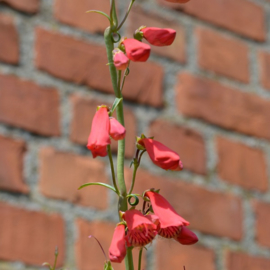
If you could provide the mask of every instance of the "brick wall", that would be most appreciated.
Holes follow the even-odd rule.
[[[269,188],[270,158],[270,31],[269,26],[270,2],[266,0],[193,0],[185,5],[168,4],[162,0],[137,0],[124,31],[127,36],[141,25],[176,28],[178,34],[174,44],[167,48],[153,48],[150,60],[144,64],[132,64],[124,92],[127,130],[126,177],[130,180],[129,164],[134,152],[134,137],[143,132],[156,138],[179,153],[186,168],[181,172],[166,172],[154,166],[147,157],[143,158],[144,163],[139,171],[135,191],[139,192],[152,187],[159,188],[181,215],[191,222],[191,227],[199,236],[200,242],[193,246],[184,247],[172,241],[159,239],[153,243],[144,259],[144,268],[148,270],[180,269],[193,270],[270,270],[270,194]],[[77,190],[81,184],[92,181],[111,182],[107,158],[93,160],[85,146],[90,129],[92,117],[97,104],[113,102],[112,89],[108,76],[102,32],[107,25],[106,19],[96,14],[84,14],[87,9],[100,9],[108,13],[108,0],[0,0],[0,270],[39,269],[44,261],[52,262],[55,244],[59,246],[60,253],[58,265],[69,269],[88,270],[102,269],[104,258],[97,244],[86,236],[93,234],[108,248],[116,221],[116,201],[114,195],[103,188],[95,187]],[[127,3],[119,0],[118,15],[123,16]],[[115,269],[124,269],[124,265],[115,265]]]

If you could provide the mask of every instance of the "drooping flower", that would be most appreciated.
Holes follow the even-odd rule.
[[[178,171],[183,169],[183,165],[178,154],[161,143],[155,140],[148,138],[144,138],[138,141],[138,143],[145,147],[146,150],[150,158],[154,164],[166,170]]]
[[[115,140],[121,140],[125,138],[126,131],[125,127],[122,126],[115,118],[111,117],[110,118],[110,129],[109,133],[111,137]]]
[[[165,198],[159,194],[155,192],[151,191],[146,191],[145,196],[149,198],[155,215],[158,216],[159,220],[159,229],[158,234],[166,238],[174,238],[178,236],[181,231],[182,226],[186,226],[190,223],[187,221],[179,215]]]
[[[151,49],[149,45],[139,41],[135,39],[124,39],[122,42],[124,45],[126,52],[127,57],[131,60],[135,62],[145,62],[149,58]]]
[[[176,36],[176,31],[172,29],[166,28],[146,27],[144,27],[139,30],[143,33],[143,37],[151,44],[157,46],[168,46],[172,44]]]
[[[119,49],[117,48],[113,50],[113,58],[114,64],[116,68],[116,69],[121,70],[125,70],[128,66],[129,61],[128,57]]]
[[[139,246],[141,247],[146,245],[150,243],[154,238],[157,234],[157,226],[153,223],[147,218],[139,211],[135,209],[131,209],[133,210],[128,210],[124,213],[123,218],[126,221],[128,229],[128,232],[126,236],[127,245],[130,246]]]
[[[125,225],[121,224],[120,223],[115,229],[112,240],[109,250],[109,257],[111,262],[121,263],[124,258],[125,258],[126,254],[126,249],[125,230]]]
[[[184,226],[183,225],[179,234],[175,239],[177,241],[183,245],[191,245],[196,243],[197,241],[198,243],[198,238],[195,233],[188,229]]]
[[[88,139],[87,148],[92,151],[93,158],[97,157],[98,156],[104,157],[108,154],[106,148],[111,142],[109,135],[110,123],[107,108],[106,106],[100,106],[96,113],[95,114],[92,122],[91,131]]]

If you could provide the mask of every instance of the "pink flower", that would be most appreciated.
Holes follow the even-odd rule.
[[[184,219],[179,215],[176,212],[166,199],[159,194],[155,192],[151,191],[145,192],[145,196],[149,198],[155,215],[158,216],[159,220],[159,229],[158,234],[166,238],[174,238],[178,236],[181,231],[182,226],[186,226],[190,223]]]
[[[126,254],[126,250],[125,231],[125,227],[122,223],[115,228],[115,229],[112,240],[109,250],[109,257],[111,262],[121,263],[124,258],[125,258]]]
[[[116,69],[121,70],[125,70],[128,66],[129,60],[127,56],[120,50],[118,49],[114,49],[113,52],[113,58],[114,64],[116,68]]]
[[[198,243],[198,238],[195,233],[188,229],[184,226],[182,226],[182,228],[179,234],[175,239],[175,240],[184,245],[191,245],[196,243],[197,241]]]
[[[174,40],[176,35],[176,31],[172,29],[166,28],[146,27],[139,30],[143,33],[143,37],[151,44],[157,46],[167,46],[172,44]]]
[[[124,44],[127,56],[129,59],[135,62],[145,62],[149,58],[150,52],[151,49],[149,45],[141,42],[135,39],[126,39],[121,42]]]
[[[161,143],[152,139],[146,138],[139,140],[139,142],[138,143],[145,147],[146,150],[150,158],[154,164],[162,168],[162,169],[169,170],[178,171],[183,169],[183,165],[178,154]]]
[[[126,236],[127,245],[130,246],[139,246],[141,247],[146,245],[150,243],[154,238],[157,234],[157,226],[153,223],[147,218],[139,211],[135,209],[131,209],[133,210],[128,210],[124,213],[123,217],[127,224],[128,230],[128,232]]]
[[[126,131],[125,127],[122,126],[115,118],[111,117],[110,120],[110,129],[109,133],[111,137],[115,140],[121,140],[125,138]]]
[[[109,135],[110,123],[107,108],[106,106],[101,106],[95,114],[94,118],[93,118],[91,130],[88,140],[87,147],[92,152],[93,158],[99,156],[103,157],[107,155],[107,152],[106,148],[111,142]]]

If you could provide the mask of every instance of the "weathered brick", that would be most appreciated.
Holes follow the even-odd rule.
[[[235,39],[224,36],[215,31],[199,27],[196,32],[198,40],[198,62],[201,68],[216,72],[218,74],[226,76],[230,78],[238,80],[245,83],[249,83],[249,64],[248,53],[249,53],[247,45]]]
[[[226,258],[227,268],[225,269],[232,270],[237,270],[241,269],[248,270],[263,270],[270,269],[270,260],[266,258],[260,257],[256,257],[248,254],[237,252],[228,252]]]
[[[210,0],[206,1],[202,0],[191,1],[183,5],[169,3],[162,0],[156,0],[161,4],[175,9],[180,10],[188,14],[216,25],[227,29],[243,36],[260,41],[264,41],[266,38],[266,15],[263,7],[250,1],[244,0],[228,0],[224,1],[216,0]]]
[[[28,13],[34,13],[38,12],[39,8],[40,0],[0,0],[0,4],[3,3],[4,3],[10,6],[15,9]]]
[[[268,90],[270,90],[270,79],[269,75],[270,69],[270,53],[264,52],[266,51],[261,51],[258,55],[259,59],[260,69],[260,79],[262,86]]]
[[[40,86],[31,81],[26,81],[12,75],[6,75],[0,74],[0,122],[13,126],[25,129],[31,132],[46,136],[56,136],[60,135],[59,95],[56,89]]]
[[[262,202],[258,201],[254,201],[253,204],[256,220],[256,239],[258,243],[269,248],[270,246],[270,230],[269,232],[270,224],[270,215],[269,217],[270,209],[270,203]]]
[[[95,236],[100,242],[104,249],[104,250],[108,258],[108,251],[116,224],[115,223],[98,221],[90,222],[80,219],[79,218],[76,222],[78,232],[78,236],[75,247],[76,260],[78,269],[81,270],[92,270],[101,269],[104,265],[105,259],[103,254],[98,245],[94,239],[89,239],[88,236],[91,235]],[[133,249],[134,256],[134,269],[138,269],[138,253],[139,249]],[[125,269],[125,265],[124,261],[120,264],[113,264],[114,269],[123,270]],[[142,269],[146,269],[145,266],[145,254],[144,252],[142,263]]]
[[[106,66],[107,61],[106,56],[105,47],[78,40],[68,36],[38,28],[36,32],[36,58],[35,63],[38,68],[47,72],[56,77],[79,84],[85,84],[95,89],[108,93],[113,93],[109,72],[108,66]],[[131,71],[126,80],[125,86],[123,91],[123,95],[126,99],[149,105],[156,107],[161,107],[163,103],[162,83],[163,79],[163,70],[161,66],[152,62],[144,63],[132,63],[130,69]]]
[[[97,32],[103,32],[109,25],[108,19],[103,16],[99,14],[91,13],[86,13],[86,11],[91,10],[100,10],[108,14],[110,13],[110,2],[103,0],[96,1],[94,0],[82,0],[78,1],[68,0],[62,1],[64,0],[56,0],[54,3],[54,15],[56,19],[63,23],[80,28],[87,31],[96,33]]]
[[[25,183],[23,177],[23,160],[26,149],[26,145],[24,141],[18,140],[14,140],[0,135],[0,150],[1,148],[0,155],[0,190],[5,190],[13,192],[28,193],[29,189]]]
[[[180,24],[176,22],[171,20],[167,20],[155,14],[150,13],[146,12],[139,8],[135,8],[131,10],[128,21],[128,26],[127,33],[128,37],[133,37],[133,32],[141,26],[144,25],[148,27],[173,28],[172,29],[176,30],[177,34],[173,44],[167,47],[163,47],[151,46],[151,50],[156,53],[162,56],[167,57],[180,62],[185,63],[186,61],[186,47],[185,32],[184,28]]]
[[[86,206],[90,206],[99,209],[106,209],[108,201],[107,189],[100,186],[96,186],[86,187],[81,190],[77,190],[83,184],[91,182],[100,182],[107,183],[108,181],[105,172],[105,167],[103,163],[88,157],[85,157],[65,152],[59,152],[52,148],[48,147],[42,149],[40,153],[41,165],[40,163],[41,171],[39,187],[41,193],[48,197],[59,199],[66,200]]]
[[[0,41],[1,39],[0,48],[0,61],[1,61],[12,64],[17,64],[19,61],[19,39],[17,30],[14,23],[13,17],[10,17],[12,16],[6,14],[0,13]]]
[[[62,217],[57,214],[48,214],[41,212],[27,210],[9,205],[3,202],[0,202],[0,214],[1,218],[0,227],[0,260],[15,261],[21,261],[27,264],[32,265],[40,266],[45,262],[53,263],[55,246],[58,246],[59,250],[59,254],[57,264],[57,268],[63,265],[65,254],[65,226]]]
[[[155,263],[157,267],[156,270],[173,269],[184,269],[183,267],[188,270],[195,270],[202,269],[202,265],[204,269],[211,270],[215,270],[215,258],[213,250],[195,246],[184,246],[171,239],[158,239],[157,247],[156,252],[156,259]]]
[[[166,198],[180,215],[190,222],[190,228],[196,229],[204,233],[224,237],[228,237],[239,241],[242,237],[242,220],[243,216],[242,209],[241,200],[237,197],[227,193],[217,192],[210,191],[192,184],[188,184],[175,179],[162,176],[153,175],[143,170],[138,170],[136,180],[135,187],[132,193],[141,193],[146,190],[151,188],[160,189],[160,194]],[[127,179],[131,180],[131,169],[126,169]],[[141,163],[143,163],[144,156]]]
[[[229,87],[212,80],[193,76],[193,75],[186,73],[181,73],[178,78],[178,82],[176,88],[177,95],[176,99],[178,110],[184,114],[184,115],[201,119],[224,128],[263,138],[270,140],[270,129],[269,125],[270,111],[270,101],[262,98],[254,94],[245,93]]]
[[[149,134],[146,136],[154,136],[154,139],[161,142],[168,147],[175,151],[179,154],[184,165],[184,169],[190,170],[200,174],[206,174],[206,152],[203,137],[197,132],[189,128],[182,127],[164,120],[155,120],[150,126]]]
[[[234,184],[239,185],[245,188],[258,190],[261,191],[267,191],[268,185],[267,169],[266,158],[262,150],[254,148],[249,147],[241,143],[231,141],[221,137],[218,137],[216,143],[217,141],[217,148],[219,161],[218,162],[218,173],[221,178],[225,180]]]
[[[92,121],[98,105],[104,104],[104,102],[93,99],[85,98],[81,97],[77,95],[73,95],[71,100],[73,107],[73,116],[71,126],[71,134],[70,136],[72,141],[83,145],[87,145],[87,140],[91,129]],[[136,120],[134,115],[130,109],[124,108],[125,121],[126,129],[126,150],[125,154],[127,157],[131,157],[134,155],[135,149],[136,125]],[[116,152],[117,142],[111,139],[112,143],[112,150]]]

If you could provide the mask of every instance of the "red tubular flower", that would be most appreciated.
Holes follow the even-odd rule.
[[[158,216],[159,220],[159,229],[158,234],[166,238],[174,238],[178,236],[181,231],[181,227],[189,225],[189,222],[184,219],[179,215],[176,212],[166,199],[156,192],[149,191],[145,193],[145,196],[149,198],[155,215]]]
[[[119,49],[115,49],[114,51],[113,49],[113,58],[114,64],[116,68],[116,69],[121,70],[125,70],[128,66],[129,60],[127,56],[120,50]]]
[[[149,45],[141,42],[135,39],[124,39],[122,43],[124,44],[127,56],[129,59],[135,62],[145,62],[149,58],[150,52],[151,49]]]
[[[139,142],[138,143],[145,147],[146,150],[150,158],[154,164],[166,170],[178,171],[183,169],[183,165],[178,154],[161,143],[152,139],[146,138],[139,140]]]
[[[126,250],[125,231],[125,227],[122,223],[115,228],[115,229],[112,240],[109,250],[109,257],[111,262],[121,263],[124,258],[125,258],[126,254]]]
[[[151,44],[157,46],[168,46],[172,44],[174,40],[176,35],[176,31],[172,29],[166,28],[146,27],[139,30],[143,33],[143,37]]]
[[[110,129],[109,133],[111,137],[115,140],[121,140],[125,138],[126,131],[125,127],[122,126],[115,118],[111,117],[110,120]]]
[[[127,244],[129,246],[144,246],[150,243],[154,238],[157,234],[157,226],[154,224],[139,211],[135,209],[131,210],[127,210],[124,214],[123,217],[127,223],[128,231],[126,238]]]
[[[183,225],[179,235],[174,239],[183,245],[191,245],[196,243],[197,241],[198,243],[198,238],[195,233],[188,229],[184,226]]]
[[[88,140],[87,147],[92,153],[94,159],[97,155],[103,157],[107,155],[107,151],[106,149],[107,145],[111,143],[111,141],[109,135],[110,124],[107,109],[107,107],[100,107],[98,111],[96,112],[94,117],[92,123],[91,131]]]

